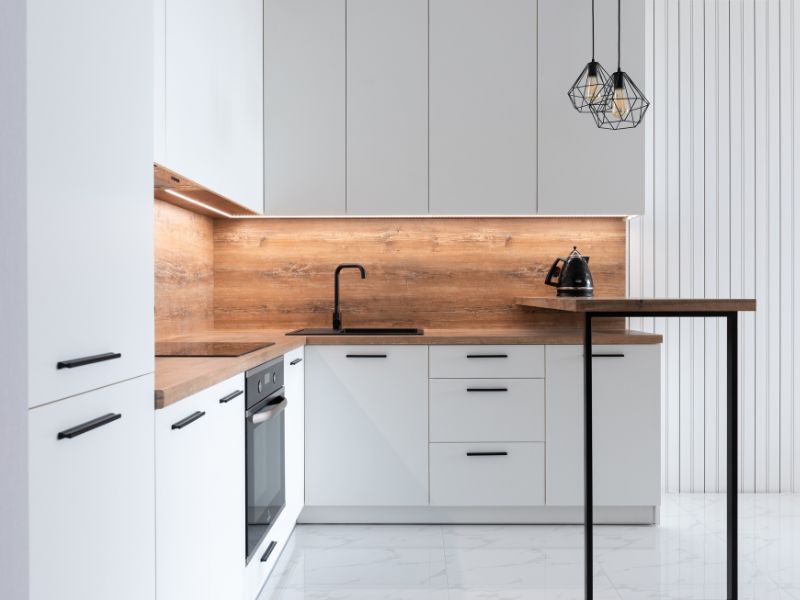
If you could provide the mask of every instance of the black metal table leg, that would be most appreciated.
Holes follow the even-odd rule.
[[[592,318],[611,317],[725,317],[727,326],[727,514],[727,600],[738,600],[738,408],[738,312],[714,312],[710,311],[630,313],[616,311],[605,313],[585,313],[584,352],[584,511],[585,555],[585,600],[593,600],[593,496],[592,425]]]
[[[584,542],[585,558],[585,600],[592,600],[593,596],[593,488],[592,431],[592,315],[588,311],[585,315],[584,353],[584,513],[584,530],[585,538]]]
[[[727,592],[728,600],[736,600],[738,596],[738,441],[737,433],[738,415],[738,313],[729,313],[726,319],[727,323]]]

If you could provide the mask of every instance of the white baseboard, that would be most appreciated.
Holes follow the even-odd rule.
[[[583,506],[498,507],[395,507],[305,506],[297,523],[376,524],[571,524],[583,524]],[[595,524],[622,524],[653,525],[659,522],[659,506],[632,506],[628,507],[594,507]]]

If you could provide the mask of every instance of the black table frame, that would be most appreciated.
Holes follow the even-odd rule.
[[[592,440],[592,321],[597,318],[616,317],[709,317],[725,318],[727,323],[727,600],[738,600],[738,489],[737,464],[738,442],[737,438],[738,414],[738,312],[720,311],[662,311],[653,310],[645,312],[631,311],[585,312],[584,353],[584,503],[585,559],[585,600],[593,600],[593,491]]]

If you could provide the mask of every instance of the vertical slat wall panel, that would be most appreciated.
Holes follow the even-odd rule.
[[[800,317],[800,260],[795,259],[795,237],[800,231],[800,209],[794,209],[800,174],[800,25],[798,0],[647,0],[646,88],[654,105],[646,122],[647,156],[646,215],[629,223],[629,289],[630,295],[698,297],[757,297],[760,310],[742,318],[740,333],[740,484],[742,491],[800,491],[800,375]],[[726,331],[721,321],[636,319],[630,325],[666,334],[662,359],[664,488],[668,491],[711,492],[726,491],[725,451],[726,397],[725,363]]]

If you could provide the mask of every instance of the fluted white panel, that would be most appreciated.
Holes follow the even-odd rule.
[[[635,296],[718,297],[757,297],[758,313],[743,316],[740,326],[740,483],[743,491],[800,491],[800,319],[794,315],[800,306],[800,260],[795,259],[795,238],[800,231],[800,210],[794,207],[800,182],[800,102],[800,2],[796,0],[647,0],[646,90],[654,104],[644,126],[647,130],[646,214],[629,224],[629,294]],[[634,319],[633,327],[665,333],[663,396],[664,487],[669,491],[713,492],[726,490],[725,461],[725,326],[716,320]]]

